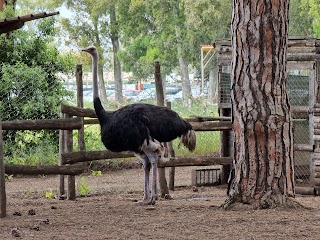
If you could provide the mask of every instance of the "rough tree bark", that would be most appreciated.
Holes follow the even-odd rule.
[[[293,148],[293,137],[289,103],[286,88],[287,71],[286,67],[288,32],[288,20],[289,0],[259,0],[255,1],[233,0],[232,39],[233,52],[232,67],[232,92],[233,124],[235,136],[234,147],[234,161],[231,182],[229,178],[228,198],[224,206],[226,207],[235,202],[250,204],[258,208],[270,208],[290,203],[289,197],[294,197],[294,171]]]
[[[103,102],[107,101],[107,97],[105,84],[103,76],[103,64],[100,62],[104,62],[104,58],[103,54],[100,53],[103,51],[99,51],[99,55],[98,72],[98,81],[99,95],[101,99]],[[101,46],[101,41],[99,35],[100,34],[95,34],[95,41],[97,45],[97,46]],[[98,21],[95,21],[94,24],[94,28],[96,33],[98,33]]]

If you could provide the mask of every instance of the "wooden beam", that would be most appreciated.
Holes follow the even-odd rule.
[[[55,119],[45,120],[47,119],[41,120],[27,120],[7,121],[3,121],[3,130],[32,130],[53,129],[60,129],[64,130],[79,129],[82,127],[82,119],[80,118],[72,118],[70,119]]]
[[[190,122],[190,123],[195,131],[221,131],[230,130],[232,129],[232,125],[231,121],[224,121],[222,122]]]
[[[65,164],[75,164],[73,163],[92,161],[96,160],[109,159],[121,158],[134,157],[133,153],[127,152],[123,152],[119,153],[108,151],[93,151],[87,152],[73,152],[65,153],[61,154],[61,161]]]
[[[232,164],[233,160],[232,157],[176,157],[166,161],[160,160],[158,164],[160,168],[161,167],[173,167],[192,166],[198,166],[217,165],[227,165]]]
[[[61,105],[61,109],[60,109],[62,113],[65,113],[73,116],[84,117],[88,117],[95,118],[97,117],[94,110],[89,108],[84,108],[76,107],[68,105],[62,103]]]
[[[40,174],[49,175],[56,175],[60,174],[67,175],[77,175],[85,172],[87,170],[81,166],[40,166],[20,165],[5,165],[5,173],[8,174],[13,174],[34,175],[42,175]]]
[[[6,216],[6,198],[5,179],[5,167],[3,155],[4,155],[3,150],[3,146],[2,127],[2,123],[0,119],[0,218],[2,218]]]

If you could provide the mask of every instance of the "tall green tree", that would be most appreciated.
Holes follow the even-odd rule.
[[[14,31],[9,35],[0,35],[0,43],[1,47],[0,54],[0,114],[3,120],[46,119],[59,118],[59,107],[61,100],[68,95],[56,73],[65,73],[68,69],[68,65],[64,60],[60,58],[57,48],[51,44],[55,33],[54,22],[55,24],[55,17],[37,20],[37,28],[22,29]],[[19,147],[20,139],[31,135],[23,134],[19,134],[19,131],[9,131],[4,133],[4,139],[8,141],[6,152],[7,156],[19,150],[12,150],[13,147]],[[47,134],[43,133],[40,138],[44,141],[47,140],[54,144],[57,139],[57,134],[53,132]],[[29,147],[37,144],[32,136],[27,142]],[[14,11],[10,13],[14,16]]]
[[[304,15],[312,19],[312,27],[314,36],[319,37],[320,37],[320,1],[318,0],[301,0],[301,5],[300,9],[302,9],[306,14]]]

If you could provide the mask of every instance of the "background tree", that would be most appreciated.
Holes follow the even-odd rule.
[[[293,137],[289,103],[286,88],[287,73],[286,64],[288,36],[288,22],[289,0],[273,1],[261,0],[255,1],[233,0],[232,34],[232,91],[233,125],[235,135],[234,150],[233,179],[229,184],[227,207],[230,202],[237,202],[254,205],[259,208],[267,208],[287,204],[288,197],[294,197],[294,184]]]
[[[303,14],[306,18],[307,19],[312,21],[312,25],[313,35],[316,37],[320,37],[320,1],[318,0],[301,0],[301,5],[300,7],[301,11],[305,14]]]
[[[40,119],[51,119],[59,117],[59,106],[61,102],[68,94],[62,84],[62,80],[57,77],[57,73],[62,73],[67,72],[75,63],[61,59],[57,48],[51,45],[55,33],[54,30],[55,17],[37,20],[37,28],[22,29],[11,32],[9,36],[2,34],[0,37],[0,46],[1,44],[0,57],[1,61],[0,66],[0,114],[3,120]],[[7,142],[6,147],[6,155],[10,155],[9,156],[22,149],[12,149],[12,147],[20,148],[19,142],[27,142],[24,146],[27,151],[33,151],[33,147],[41,143],[54,145],[57,141],[57,132],[41,132],[25,133],[25,131],[4,131],[4,138]],[[11,16],[15,14],[12,10],[5,8],[0,17],[7,16],[10,11]],[[28,138],[28,141],[21,141],[19,140]],[[58,143],[54,146],[58,147]]]

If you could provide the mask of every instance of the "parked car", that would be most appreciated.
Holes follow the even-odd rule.
[[[207,91],[204,91],[204,93],[202,93],[201,94],[200,89],[196,88],[192,88],[194,89],[191,89],[192,98],[195,99],[199,98],[199,97],[207,95]],[[167,97],[167,101],[171,101],[170,102],[177,100],[182,100],[182,91],[179,91],[178,93],[171,95],[170,95]]]
[[[142,90],[138,95],[131,98],[131,101],[136,102],[151,100],[155,99],[156,97],[156,89],[154,88],[147,88],[149,89]]]
[[[124,90],[122,91],[123,99],[126,100],[131,101],[133,97],[137,96],[141,91],[137,90]],[[114,92],[110,95],[108,97],[109,100],[113,100],[114,102],[115,98],[115,92],[113,91]]]

